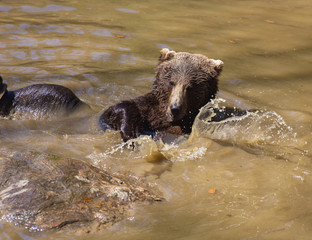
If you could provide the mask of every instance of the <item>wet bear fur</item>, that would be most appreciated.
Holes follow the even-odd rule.
[[[100,127],[104,130],[109,129],[120,130],[124,142],[129,139],[138,137],[139,135],[162,131],[190,134],[195,117],[199,113],[199,109],[215,97],[218,90],[218,77],[222,70],[223,66],[223,62],[219,60],[210,59],[202,55],[171,51],[167,49],[162,49],[158,64],[156,70],[156,78],[154,82],[152,91],[142,96],[129,100],[122,101],[108,108],[99,118]]]
[[[84,106],[89,106],[83,102],[69,89],[63,86],[51,84],[36,84],[32,85],[12,91],[7,91],[7,85],[3,83],[2,77],[0,75],[0,117],[5,117],[15,113],[16,112],[32,113],[47,114],[45,115],[60,113],[60,115],[66,115],[71,113],[77,109]]]

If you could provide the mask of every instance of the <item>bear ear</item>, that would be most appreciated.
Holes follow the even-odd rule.
[[[167,61],[171,59],[175,56],[176,52],[174,51],[172,51],[168,50],[170,49],[164,48],[160,51],[161,53],[161,54],[159,58],[159,63],[161,63],[165,61]]]
[[[210,59],[213,61],[215,70],[219,73],[222,71],[224,63],[222,62],[224,61],[218,60]]]

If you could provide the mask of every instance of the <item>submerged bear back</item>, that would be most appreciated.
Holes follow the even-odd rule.
[[[3,85],[1,75],[0,77],[0,87],[2,91],[0,93],[0,116],[4,117],[8,116],[19,119],[45,119],[55,117],[66,116],[75,112],[79,109],[91,109],[88,105],[82,101],[69,89],[61,85],[49,84],[35,84],[15,90],[9,92],[6,88],[6,84]]]
[[[12,103],[12,113],[19,114],[32,113],[42,117],[55,115],[60,116],[65,116],[70,114],[82,107],[88,107],[88,105],[83,102],[69,89],[65,87],[59,85],[49,84],[37,84],[29,86],[14,91],[14,99]]]

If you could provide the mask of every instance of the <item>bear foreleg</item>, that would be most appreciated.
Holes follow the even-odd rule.
[[[120,130],[121,136],[124,141],[134,138],[138,137],[139,135],[144,133],[143,120],[139,110],[137,106],[134,102],[130,101],[123,101],[110,107],[101,115],[99,119],[99,123],[100,127],[104,130],[109,129]]]

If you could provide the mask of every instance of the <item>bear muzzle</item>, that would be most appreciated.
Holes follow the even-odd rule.
[[[185,111],[183,105],[172,104],[168,107],[167,112],[167,117],[169,122],[172,122],[181,120],[185,115]]]
[[[186,110],[185,112],[187,102],[185,98],[185,86],[181,85],[178,85],[173,88],[171,93],[168,107],[167,112],[167,116],[169,121],[171,122],[180,120],[184,117]]]
[[[173,104],[170,106],[170,110],[173,117],[173,120],[179,120],[182,112],[182,107],[181,105]]]

